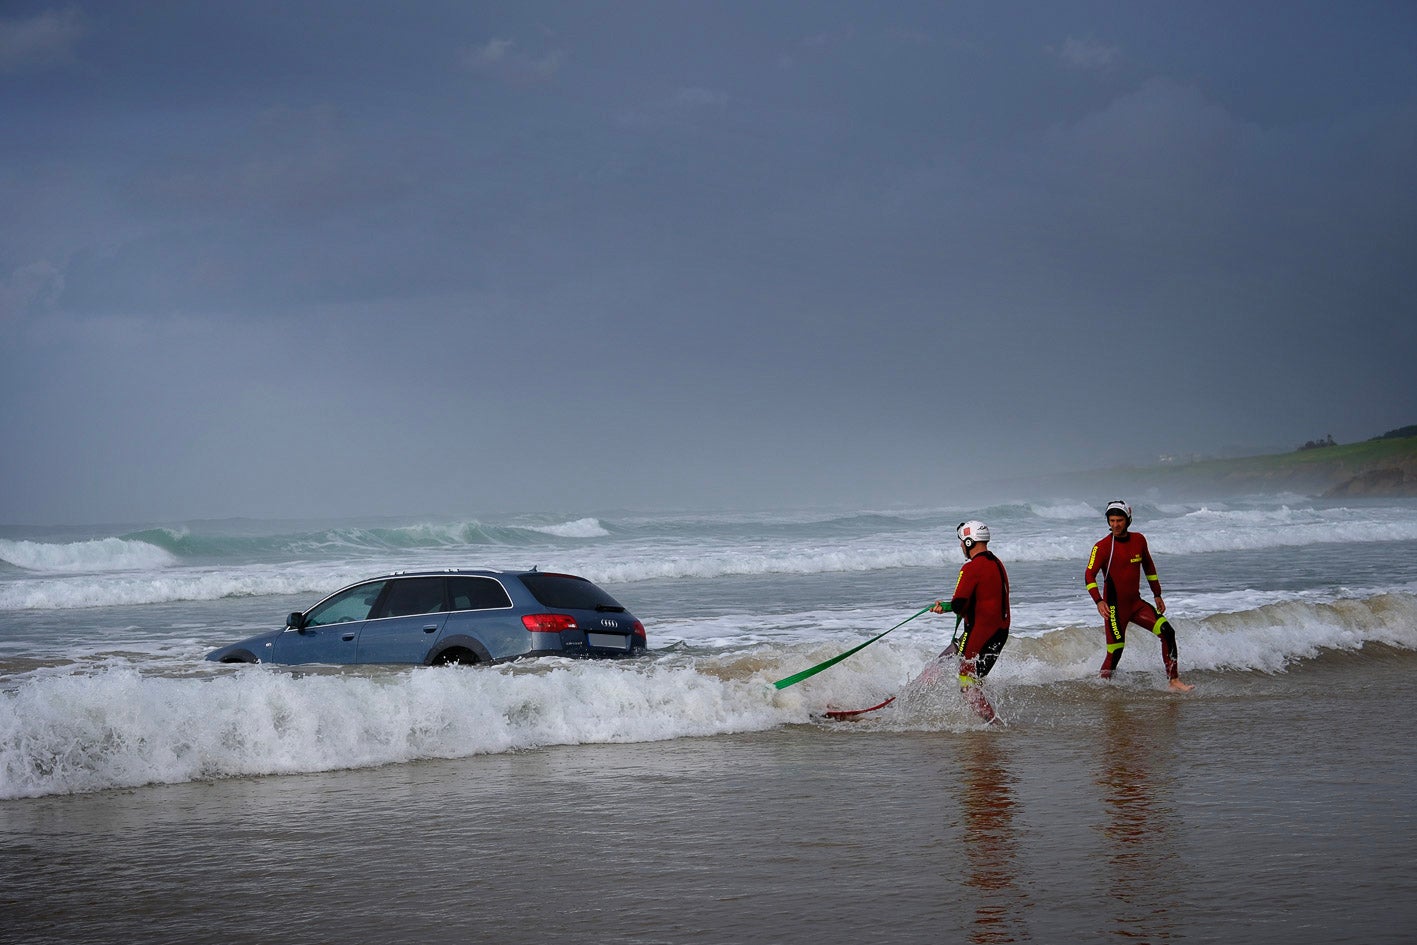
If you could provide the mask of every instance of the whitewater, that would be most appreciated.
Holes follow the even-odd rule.
[[[1080,576],[1089,548],[1104,532],[1103,501],[1053,498],[969,508],[541,514],[459,521],[201,522],[105,527],[0,526],[0,801],[143,786],[321,772],[506,753],[557,745],[633,744],[824,725],[824,709],[870,705],[898,692],[948,642],[953,620],[926,614],[826,672],[779,692],[770,683],[857,645],[950,593],[961,558],[953,529],[963,518],[983,518],[996,536],[991,547],[1009,567],[1014,597],[1013,636],[989,682],[992,698],[1012,727],[1040,726],[1096,682],[1102,636]],[[1137,530],[1148,535],[1178,635],[1182,672],[1203,697],[1251,686],[1257,677],[1281,688],[1295,671],[1339,659],[1405,660],[1417,651],[1417,500],[1332,501],[1290,495],[1189,503],[1134,500]],[[531,567],[577,573],[602,584],[645,623],[651,652],[642,659],[611,662],[547,659],[487,667],[230,667],[204,662],[207,651],[274,626],[346,583],[395,570],[484,566]],[[857,724],[854,730],[970,732],[979,725],[944,683]],[[1133,627],[1116,689],[1146,693],[1165,687],[1155,638]]]

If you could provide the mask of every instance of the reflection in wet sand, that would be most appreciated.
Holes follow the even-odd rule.
[[[1108,818],[1099,828],[1106,839],[1106,887],[1114,909],[1107,931],[1120,937],[1148,942],[1166,942],[1180,933],[1174,922],[1172,894],[1180,861],[1176,845],[1175,782],[1171,775],[1179,702],[1140,705],[1109,699],[1104,706],[1099,768],[1095,777]]]
[[[1023,915],[1028,896],[1018,885],[1018,831],[1014,822],[1019,803],[1014,790],[1017,779],[1010,769],[1008,749],[993,732],[971,733],[964,755],[966,759],[961,794],[965,847],[969,873],[964,884],[972,889],[971,899],[976,903],[970,941],[976,943],[1001,943],[1030,941]]]

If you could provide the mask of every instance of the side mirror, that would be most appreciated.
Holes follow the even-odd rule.
[[[301,632],[304,628],[304,614],[300,612],[291,612],[287,618],[285,626],[289,629],[294,629]]]

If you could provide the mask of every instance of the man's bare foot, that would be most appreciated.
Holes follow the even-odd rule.
[[[1169,680],[1168,684],[1171,689],[1181,692],[1190,692],[1195,688],[1194,686],[1183,682],[1178,678],[1174,678]]]

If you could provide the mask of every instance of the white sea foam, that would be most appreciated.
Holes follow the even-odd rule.
[[[664,535],[617,540],[596,518],[543,527],[548,545],[518,545],[495,554],[485,545],[437,543],[348,555],[337,551],[294,561],[273,555],[265,562],[227,565],[186,565],[158,546],[115,538],[56,546],[28,541],[0,541],[0,556],[30,571],[0,579],[0,611],[65,609],[143,604],[269,594],[323,594],[351,581],[394,570],[486,566],[517,568],[533,565],[576,573],[600,583],[623,585],[646,581],[683,580],[708,581],[732,577],[844,574],[913,569],[953,572],[959,559],[953,536],[908,528],[844,537],[830,533],[780,538]],[[1150,545],[1158,556],[1323,547],[1362,535],[1366,543],[1417,540],[1417,509],[1344,510],[1280,509],[1225,511],[1203,508],[1145,529]],[[995,549],[1007,563],[1080,562],[1102,531],[1087,519],[1064,517],[1051,520],[1032,519],[995,526]],[[549,543],[573,535],[610,540],[557,545]],[[424,540],[437,529],[422,528]]]
[[[53,676],[34,680],[16,692],[0,693],[0,799],[245,775],[305,772],[369,766],[427,758],[450,758],[551,745],[644,741],[762,729],[806,718],[802,710],[774,705],[769,689],[757,682],[724,680],[688,669],[643,664],[582,662],[518,672],[493,669],[418,669],[382,676],[299,674],[254,667],[206,678],[154,678],[121,667],[90,675]]]
[[[1410,510],[1333,508],[1325,509],[1280,507],[1255,509],[1216,508],[1207,506],[1191,511],[1152,530],[1149,539],[1155,548],[1180,552],[1203,552],[1219,550],[1247,550],[1349,543],[1359,536],[1364,542],[1417,540],[1417,515]]]
[[[1042,518],[1056,520],[1071,520],[1075,519],[1098,520],[1101,515],[1101,510],[1094,506],[1079,502],[1063,502],[1052,504],[1044,504],[1034,503],[1029,506],[1032,512]]]
[[[23,540],[17,541],[0,539],[0,560],[30,571],[47,572],[92,572],[149,570],[169,567],[177,563],[176,558],[166,550],[146,542],[109,538],[69,543],[51,543]]]
[[[621,583],[655,579],[712,578],[732,576],[841,573],[917,567],[942,567],[957,551],[926,545],[902,543],[886,547],[787,547],[776,549],[743,549],[727,551],[706,550],[697,552],[589,560],[581,571],[592,580]]]
[[[0,539],[0,560],[30,572],[54,576],[178,571],[199,561],[205,566],[261,564],[283,571],[312,564],[345,564],[372,574],[380,568],[449,567],[485,564],[520,567],[523,561],[596,571],[592,577],[617,583],[670,578],[711,578],[736,575],[844,573],[910,567],[937,567],[956,558],[952,518],[940,513],[918,518],[877,514],[834,517],[778,517],[762,523],[737,515],[682,517],[640,522],[621,534],[593,516],[544,525],[489,525],[474,522],[430,523],[376,529],[349,527],[292,535],[253,536],[154,528],[155,543],[137,535],[58,544],[19,536]],[[1275,505],[1241,508],[1211,503],[1137,522],[1158,553],[1181,554],[1273,549],[1349,542],[1356,534],[1366,541],[1417,541],[1417,508],[1409,503],[1357,508]],[[1104,531],[1095,509],[1084,503],[1055,502],[999,507],[991,518],[996,550],[1007,562],[1078,560]],[[101,593],[86,605],[104,605]],[[71,594],[58,606],[74,606]]]
[[[528,526],[529,530],[557,537],[572,538],[592,538],[607,537],[609,533],[597,518],[588,517],[556,525],[542,526]]]

